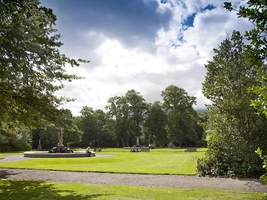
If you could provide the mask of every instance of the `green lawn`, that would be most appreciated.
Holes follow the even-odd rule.
[[[53,200],[57,199],[72,200],[86,200],[90,199],[99,200],[109,199],[114,200],[138,200],[136,199],[145,200],[213,200],[211,199],[228,200],[232,199],[239,200],[243,200],[262,199],[262,194],[260,193],[244,191],[222,190],[189,189],[173,188],[138,187],[130,186],[99,185],[95,185],[71,183],[58,183],[48,182],[26,181],[4,180],[0,178],[0,199],[9,200],[15,199],[24,200],[34,199],[37,200]]]
[[[75,199],[82,200],[89,199],[102,200],[100,199],[129,200],[134,199],[151,200],[169,200],[180,199],[184,200],[191,199],[189,200],[236,199],[246,199],[250,200],[255,199],[262,199],[263,194],[259,192],[224,190],[200,189],[167,188],[153,187],[116,186],[114,185],[95,185],[71,183],[58,183],[38,181],[10,180],[0,179],[0,199],[19,199],[23,200],[34,199],[43,199],[47,200],[62,199],[70,200]],[[201,157],[205,153],[206,149],[198,149],[198,152],[184,152],[184,149],[153,149],[149,152],[130,152],[121,148],[109,148],[97,153],[96,157],[76,158],[42,158],[6,163],[0,163],[0,168],[19,168],[57,170],[77,171],[100,172],[125,173],[160,174],[176,174],[191,175],[196,174],[196,157]],[[108,154],[112,157],[101,157],[100,154]],[[14,153],[0,154],[0,158]],[[21,151],[14,154],[21,154]]]
[[[42,158],[30,159],[22,161],[6,163],[0,163],[0,168],[23,168],[34,169],[57,170],[76,171],[99,172],[124,173],[156,174],[175,174],[192,175],[196,174],[196,158],[203,156],[205,149],[199,149],[198,152],[184,152],[184,149],[151,149],[150,152],[131,152],[128,150],[124,150],[121,148],[110,148],[108,149],[103,149],[103,152],[97,152],[95,157],[71,158]],[[113,156],[107,157],[97,157],[102,154],[108,154]]]

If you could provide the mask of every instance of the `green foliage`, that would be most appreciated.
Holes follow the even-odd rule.
[[[132,130],[133,125],[130,120],[129,117],[130,113],[128,104],[127,103],[126,98],[122,96],[116,96],[108,99],[108,105],[105,107],[107,111],[107,116],[110,121],[109,122],[109,128],[114,130],[116,140],[117,140],[121,147],[122,146],[129,146],[129,144],[130,138],[134,138],[134,134]]]
[[[92,146],[92,143],[94,136],[95,138],[97,126],[96,125],[96,119],[93,114],[94,112],[93,108],[92,107],[84,106],[80,112],[82,116],[76,117],[75,122],[80,130],[83,132],[81,144],[83,146]]]
[[[263,166],[262,166],[264,170],[265,168],[265,172],[264,174],[260,176],[260,179],[265,183],[263,184],[267,185],[267,156],[265,155],[263,155],[263,153],[261,149],[259,147],[256,152],[257,155],[259,156],[263,163],[262,162]],[[263,199],[267,200],[267,194],[265,191]]]
[[[148,112],[144,125],[144,132],[146,136],[148,142],[146,143],[153,144],[157,144],[157,146],[166,146],[168,145],[168,141],[166,129],[165,129],[167,121],[167,116],[163,108],[161,103],[158,100],[151,105],[149,107]]]
[[[107,120],[106,115],[103,111],[99,109],[94,111],[92,107],[84,106],[80,112],[81,116],[76,117],[74,121],[78,128],[83,132],[82,137],[82,139],[80,143],[76,143],[76,145],[86,147],[84,146],[98,147],[105,146],[114,145],[112,133],[108,127],[108,123],[110,126],[110,122]]]
[[[47,150],[51,149],[53,147],[57,146],[58,142],[59,142],[58,135],[58,130],[53,126],[49,127],[47,127],[41,131],[41,135],[39,137],[41,141],[42,149]]]
[[[167,113],[167,121],[166,130],[168,134],[169,140],[174,142],[178,144],[178,146],[194,146],[197,139],[196,130],[195,130],[197,123],[197,114],[193,107],[196,102],[196,97],[189,96],[185,90],[173,85],[171,85],[163,91],[161,95],[163,98],[163,107]]]
[[[147,104],[145,101],[145,100],[142,95],[134,90],[129,90],[125,95],[125,97],[129,106],[129,110],[130,118],[133,122],[134,126],[135,137],[140,137],[142,133],[142,126],[144,121],[144,117],[147,111]]]
[[[253,138],[254,137],[251,133],[250,138],[246,138],[243,132],[239,131],[239,125],[234,116],[230,116],[226,114],[220,112],[216,109],[210,105],[209,110],[209,118],[205,125],[205,128],[209,137],[208,138],[208,149],[204,157],[198,159],[197,168],[198,173],[204,176],[211,176],[242,177],[252,177],[256,176],[262,172],[260,165],[260,161],[256,155],[255,157],[254,149],[260,142],[260,138]],[[264,142],[260,145],[263,146]]]
[[[65,102],[74,100],[66,97],[58,97],[53,93],[63,88],[63,81],[70,81],[81,78],[74,75],[65,73],[65,65],[78,66],[80,62],[88,62],[83,60],[74,60],[58,52],[62,44],[59,40],[60,36],[54,28],[56,18],[51,9],[41,6],[38,0],[27,1],[13,0],[15,1],[2,0],[0,4],[0,27],[1,31],[0,38],[0,97],[0,120],[11,127],[21,126],[18,124],[23,124],[30,127],[46,127],[51,121],[55,121],[58,114],[58,106]]]
[[[121,146],[131,146],[136,144],[136,138],[142,136],[142,126],[144,122],[147,110],[147,105],[144,99],[140,93],[134,90],[130,90],[123,96],[118,96],[112,97],[108,99],[108,104],[106,107],[107,111],[108,109],[107,116],[110,120],[114,120],[113,126],[116,135],[116,139]]]
[[[22,127],[13,129],[12,128],[12,133],[10,133],[7,135],[1,135],[0,133],[0,150],[1,152],[16,151],[22,151],[31,150],[30,139],[31,141],[30,135],[30,131],[28,128],[24,127]],[[6,132],[7,132],[11,131],[11,130],[6,130]]]
[[[267,58],[267,46],[266,48],[267,41],[266,37],[267,29],[267,4],[266,0],[250,0],[248,1],[247,2],[247,6],[241,6],[237,9],[232,6],[231,2],[225,2],[225,8],[230,11],[234,10],[238,12],[237,13],[238,17],[246,18],[251,21],[254,25],[254,27],[252,30],[246,31],[246,36],[251,42],[252,47],[253,49],[258,51],[259,50],[262,56],[262,60]]]
[[[247,47],[244,45],[242,37],[239,32],[234,31],[231,37],[224,40],[221,44],[218,49],[214,49],[215,54],[212,61],[209,61],[206,66],[207,72],[203,86],[203,94],[213,102],[209,109],[207,120],[203,125],[208,137],[208,150],[206,156],[198,161],[198,172],[203,175],[222,176],[256,176],[262,172],[260,165],[260,161],[253,151],[259,147],[266,149],[266,145],[267,137],[265,133],[267,126],[266,118],[262,115],[257,115],[254,109],[250,105],[251,98],[255,100],[256,96],[248,91],[251,86],[258,83],[257,74],[258,69],[256,63],[261,63],[260,57],[255,57],[249,61],[246,59]]]
[[[256,152],[256,154],[260,157],[263,162],[263,166],[262,166],[265,170],[265,174],[264,174],[260,177],[261,179],[265,184],[266,186],[267,184],[267,156],[265,155],[263,155],[262,151],[259,147]]]
[[[129,146],[136,145],[138,137],[140,145],[147,145],[150,143],[155,143],[160,146],[166,146],[170,141],[167,134],[167,116],[179,116],[179,122],[176,121],[175,117],[169,117],[169,127],[172,127],[171,140],[181,142],[181,146],[202,146],[202,141],[203,129],[197,124],[198,116],[196,112],[192,107],[196,99],[195,97],[188,96],[184,89],[180,89],[174,85],[173,94],[169,93],[176,96],[171,103],[166,95],[165,105],[175,103],[176,105],[175,109],[165,107],[159,102],[155,102],[152,104],[147,104],[145,100],[140,93],[130,89],[124,96],[115,96],[108,99],[106,107],[107,113],[105,113],[101,110],[94,111],[92,107],[84,106],[80,112],[81,116],[76,117],[74,121],[78,128],[83,131],[82,142],[78,146],[110,147],[119,146]],[[177,139],[178,135],[181,139]],[[177,131],[182,134],[177,134]],[[171,123],[177,123],[174,125]]]
[[[65,146],[71,146],[72,144],[79,143],[81,140],[82,133],[74,122],[71,111],[67,109],[59,109],[60,112],[54,124],[51,123],[51,126],[48,126],[44,129],[35,129],[32,133],[32,147],[33,149],[37,149],[40,140],[42,148],[43,149],[51,149],[51,148],[56,146],[59,141],[58,136],[58,127],[62,127],[63,129],[63,142]]]
[[[108,129],[106,129],[106,125],[108,122],[108,118],[107,120],[106,114],[103,110],[99,109],[96,109],[93,114],[96,119],[96,133],[97,133],[94,139],[93,140],[93,146],[96,147],[112,147],[116,146],[116,143],[114,143],[114,133]]]
[[[237,11],[238,17],[246,18],[252,22],[254,26],[253,30],[246,31],[245,35],[250,42],[250,44],[248,47],[247,60],[251,61],[251,58],[255,57],[255,54],[258,54],[260,57],[260,61],[265,62],[266,64],[267,58],[267,37],[266,39],[267,31],[267,0],[247,0],[247,6],[241,6],[236,9],[232,6],[231,2],[225,2],[225,8],[230,11],[234,10]],[[258,78],[260,82],[251,87],[250,91],[256,94],[258,98],[252,100],[252,104],[260,113],[264,113],[267,117],[266,105],[267,107],[267,95],[266,97],[267,87],[266,65],[256,64],[259,68]]]
[[[259,113],[263,113],[267,118],[267,110],[265,109],[267,105],[267,82],[266,65],[262,65],[265,67],[263,68],[259,68],[258,74],[258,78],[259,82],[257,85],[254,85],[250,88],[249,89],[250,92],[255,94],[256,96],[257,94],[257,98],[253,99],[251,102],[251,106],[252,106],[257,109]]]

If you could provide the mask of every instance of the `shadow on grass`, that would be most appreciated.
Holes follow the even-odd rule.
[[[74,200],[72,199],[78,200],[82,200],[91,199],[102,196],[108,196],[111,194],[96,194],[98,193],[90,194],[79,194],[72,190],[64,189],[58,189],[56,188],[56,184],[44,182],[45,181],[36,181],[14,180],[9,180],[5,179],[10,175],[14,174],[16,173],[8,173],[7,171],[3,170],[1,171],[0,172],[0,199],[6,199],[4,200],[15,199],[25,200],[34,199],[41,199],[50,200],[59,199]]]

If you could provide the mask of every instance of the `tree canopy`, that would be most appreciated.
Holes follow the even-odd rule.
[[[51,9],[41,6],[39,0],[24,0],[26,1],[16,0],[12,1],[6,0],[1,0],[0,7],[0,101],[0,120],[10,126],[20,124],[31,127],[45,127],[50,121],[55,121],[59,112],[58,106],[65,102],[74,100],[66,97],[57,97],[54,92],[63,88],[64,81],[70,81],[82,78],[75,75],[66,73],[65,65],[78,66],[80,62],[89,62],[84,60],[78,60],[72,59],[60,53],[59,49],[62,44],[59,40],[60,36],[54,26],[56,21],[56,17]]]
[[[250,101],[258,97],[248,91],[251,86],[257,84],[258,80],[257,75],[257,65],[261,64],[260,57],[252,57],[256,60],[246,60],[246,54],[249,48],[243,43],[243,38],[239,32],[234,31],[231,37],[226,38],[217,49],[214,49],[215,54],[212,61],[205,65],[207,72],[203,86],[203,94],[212,101],[212,105],[208,107],[207,121],[203,123],[207,134],[208,146],[208,150],[205,157],[198,160],[198,170],[202,175],[221,176],[255,176],[262,172],[261,162],[255,152],[258,147],[263,148],[266,152],[266,142],[267,138],[265,133],[267,126],[267,121],[263,115],[257,115],[255,111],[250,105]]]
[[[167,114],[164,110],[162,106],[162,102],[157,101],[152,104],[148,106],[148,112],[144,125],[144,133],[149,143],[154,144],[158,146],[167,146],[169,141],[168,140],[166,129],[167,119]]]
[[[169,85],[164,91],[163,90],[161,95],[163,98],[163,107],[167,113],[167,121],[166,130],[168,134],[169,140],[173,142],[179,144],[176,146],[194,146],[197,139],[196,131],[195,126],[197,122],[197,114],[192,105],[196,104],[196,97],[188,95],[186,91],[182,88],[173,85]]]
[[[258,111],[263,113],[267,116],[267,109],[266,111],[267,103],[267,77],[266,73],[267,51],[267,0],[248,0],[246,6],[241,6],[238,8],[234,7],[231,2],[224,2],[225,8],[229,11],[233,11],[233,10],[237,12],[238,17],[243,18],[247,18],[254,25],[253,29],[246,31],[245,36],[250,41],[250,45],[247,46],[248,50],[247,52],[246,59],[249,60],[254,59],[254,57],[260,55],[260,60],[265,64],[257,65],[259,69],[258,74],[258,84],[251,86],[250,91],[256,94],[258,98],[252,100],[252,106],[258,109]]]

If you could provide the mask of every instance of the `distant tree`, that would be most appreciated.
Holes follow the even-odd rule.
[[[82,115],[75,118],[75,123],[78,127],[83,133],[82,136],[82,140],[80,144],[83,148],[84,147],[92,145],[95,140],[95,139],[97,136],[97,119],[94,115],[94,111],[92,107],[86,106],[85,106],[83,107],[82,108],[80,112],[81,114]]]
[[[163,107],[167,113],[167,124],[166,128],[168,135],[169,139],[180,146],[194,146],[197,139],[196,131],[195,126],[197,122],[197,114],[193,107],[196,102],[196,97],[189,96],[185,90],[174,85],[170,85],[163,91],[161,95],[163,98]]]
[[[163,108],[161,103],[158,100],[151,105],[149,107],[147,116],[145,120],[144,127],[144,131],[146,134],[147,139],[150,144],[157,144],[157,146],[167,146],[168,144],[168,139],[166,129],[165,130],[167,123],[167,115]]]
[[[196,126],[196,133],[198,138],[196,142],[196,146],[201,147],[207,147],[206,137],[206,133],[204,128],[204,124],[207,122],[208,114],[206,108],[204,111],[198,112],[197,111],[198,116],[198,120]]]
[[[53,126],[49,126],[44,129],[40,130],[40,135],[38,141],[36,141],[38,148],[39,140],[40,139],[42,149],[45,150],[49,150],[53,148],[54,147],[56,147],[59,141],[58,138],[58,130]],[[34,132],[34,134],[36,130],[37,131],[36,129]]]
[[[116,147],[120,146],[120,144],[121,140],[117,138],[117,134],[115,129],[116,127],[116,121],[114,119],[110,119],[106,112],[106,121],[105,125],[104,125],[102,130],[105,134],[105,138],[103,138],[101,143],[101,147]]]
[[[142,134],[142,128],[145,117],[147,110],[147,104],[145,100],[142,95],[134,90],[129,90],[125,95],[126,100],[128,105],[129,105],[129,115],[130,119],[132,119],[134,125],[134,129],[133,132],[135,133],[135,137],[139,138]]]
[[[82,131],[77,127],[78,126],[74,124],[72,127],[72,129],[68,130],[64,130],[64,135],[63,139],[64,138],[63,142],[64,146],[68,146],[69,147],[81,142],[82,135]]]
[[[109,127],[114,130],[116,135],[116,139],[118,142],[120,146],[128,146],[132,145],[132,143],[128,143],[135,137],[134,126],[133,121],[129,119],[130,114],[131,115],[130,111],[129,106],[127,103],[127,99],[123,96],[116,96],[108,99],[107,106],[105,107],[107,111],[107,116],[110,120],[114,120],[114,123],[109,123]],[[111,125],[113,125],[113,129],[112,127]]]
[[[2,0],[0,4],[0,55],[0,115],[0,121],[11,127],[16,127],[20,124],[35,128],[47,126],[51,121],[55,121],[59,113],[58,106],[65,102],[74,100],[66,97],[58,97],[53,93],[63,88],[63,81],[70,81],[81,78],[75,75],[66,74],[65,65],[78,66],[80,62],[87,62],[83,60],[74,60],[60,53],[59,48],[63,45],[59,40],[60,36],[54,27],[56,18],[51,9],[41,6],[38,0],[25,1],[17,0]]]
[[[50,149],[53,147],[57,146],[58,142],[59,142],[58,135],[58,127],[63,128],[63,142],[64,146],[70,146],[73,144],[79,143],[81,140],[82,133],[74,122],[74,119],[70,110],[66,109],[60,109],[60,114],[55,122],[50,124],[50,126],[48,126],[43,129],[35,129],[32,133],[32,148],[37,149],[40,140],[42,148],[45,149]]]
[[[246,58],[247,48],[240,33],[235,30],[232,35],[223,41],[217,49],[214,49],[215,54],[212,61],[205,65],[207,72],[203,86],[203,93],[212,103],[208,110],[207,120],[204,127],[207,134],[208,146],[208,150],[205,157],[198,160],[198,170],[202,175],[227,176],[254,176],[261,172],[260,161],[254,151],[259,147],[266,149],[267,137],[265,133],[267,126],[267,122],[263,115],[256,115],[255,111],[250,105],[251,98],[255,100],[256,96],[248,91],[251,86],[257,84],[257,65],[254,63],[260,64],[261,60],[259,57],[249,61]]]
[[[94,141],[93,144],[94,147],[102,147],[107,146],[105,147],[115,146],[114,139],[113,135],[115,134],[110,130],[107,129],[107,125],[109,120],[107,119],[106,114],[103,110],[99,109],[98,109],[96,110],[95,110],[93,115],[94,115],[97,121],[96,122],[96,129],[97,133]]]

